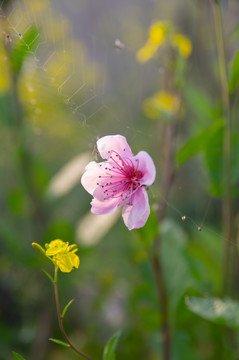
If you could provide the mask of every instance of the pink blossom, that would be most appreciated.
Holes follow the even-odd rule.
[[[94,214],[107,214],[115,211],[117,207],[122,206],[122,216],[125,224],[129,230],[142,227],[144,226],[148,218],[150,211],[147,192],[145,186],[152,185],[155,179],[156,171],[153,161],[147,152],[141,150],[135,157],[132,152],[124,136],[118,135],[111,135],[100,138],[97,142],[97,146],[100,156],[107,161],[99,163],[93,161],[88,164],[82,177],[81,182],[84,188],[93,196],[91,212]]]

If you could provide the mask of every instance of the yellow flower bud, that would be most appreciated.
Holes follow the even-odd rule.
[[[4,94],[8,92],[11,86],[11,83],[10,68],[8,55],[4,48],[3,44],[0,41],[0,94]]]
[[[145,114],[148,118],[155,119],[159,118],[162,114],[170,117],[176,115],[179,109],[180,105],[180,101],[178,97],[177,96],[165,91],[160,91],[153,96],[145,100],[143,104],[143,110]]]
[[[168,24],[160,21],[151,25],[149,32],[149,37],[152,43],[156,45],[157,46],[159,46],[164,42],[167,30],[168,30]]]
[[[185,36],[181,34],[175,34],[173,37],[172,44],[177,47],[181,56],[185,58],[189,57],[192,51],[192,45],[190,39]]]
[[[154,42],[149,41],[137,52],[136,57],[137,61],[141,63],[144,63],[150,60],[153,56],[157,50],[158,48],[158,46],[153,43]]]

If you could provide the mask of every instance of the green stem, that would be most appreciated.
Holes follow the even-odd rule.
[[[224,123],[223,146],[223,185],[224,193],[223,191],[222,212],[223,236],[225,243],[224,247],[223,272],[223,291],[224,295],[228,290],[229,284],[229,272],[231,256],[231,247],[232,225],[232,213],[231,190],[231,117],[230,100],[228,84],[227,66],[225,52],[225,45],[223,33],[223,27],[222,16],[220,6],[217,1],[210,0],[212,6],[217,50],[218,56],[218,62],[220,75],[221,93],[224,110]]]
[[[64,337],[70,348],[78,354],[85,358],[89,360],[94,360],[76,348],[71,342],[68,336],[65,331],[63,324],[63,319],[61,315],[60,305],[59,298],[57,282],[58,268],[56,267],[55,266],[54,284],[53,282],[54,287],[55,297],[57,311],[58,321],[61,332]]]
[[[219,67],[221,88],[224,111],[224,124],[223,147],[223,186],[224,190],[223,194],[222,211],[223,235],[225,243],[224,247],[225,247],[223,263],[223,294],[228,290],[229,273],[231,244],[232,222],[231,186],[231,125],[230,102],[228,83],[227,67],[226,62],[222,17],[220,6],[218,2],[211,0],[212,5],[217,49],[218,55],[218,63]]]

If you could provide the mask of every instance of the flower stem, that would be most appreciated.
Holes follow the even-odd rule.
[[[55,298],[57,311],[58,321],[61,332],[64,337],[70,348],[78,354],[85,358],[89,360],[94,360],[76,348],[71,342],[68,336],[65,331],[63,324],[63,319],[61,315],[60,305],[59,298],[57,282],[57,275],[58,269],[59,268],[55,267],[55,272],[53,285],[54,285]]]
[[[214,0],[210,0],[213,12],[213,16],[217,51],[218,55],[218,63],[220,75],[221,93],[224,111],[224,123],[223,146],[223,187],[222,216],[224,245],[223,274],[223,293],[227,293],[229,286],[229,275],[231,255],[231,246],[232,224],[232,214],[231,191],[231,117],[230,100],[228,84],[228,80],[225,50],[225,45],[223,33],[223,27],[221,9],[218,1]]]
[[[171,354],[171,334],[169,320],[168,300],[163,270],[161,263],[160,251],[161,247],[161,239],[160,235],[153,241],[153,250],[151,258],[152,265],[155,277],[157,291],[158,297],[158,301],[159,311],[161,315],[162,326],[163,346],[163,360],[170,360]],[[161,193],[164,194],[164,201],[159,204],[158,215],[158,221],[161,222],[164,220],[166,214],[167,202],[171,188],[173,183],[175,173],[174,164],[174,148],[172,145],[175,139],[175,134],[176,134],[174,125],[164,125],[162,131],[163,147],[162,166]]]
[[[163,343],[163,360],[170,360],[171,346],[171,337],[169,323],[168,304],[165,284],[159,255],[159,238],[154,239],[153,247],[152,264],[154,272],[156,283],[158,298],[158,305],[160,310],[161,316],[162,325]]]

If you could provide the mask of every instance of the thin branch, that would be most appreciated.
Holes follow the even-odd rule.
[[[164,276],[162,267],[161,262],[160,252],[161,244],[161,239],[160,235],[153,241],[153,251],[151,259],[152,265],[154,272],[156,284],[158,299],[158,304],[162,322],[163,350],[163,360],[170,360],[171,354],[171,334],[169,320],[168,300]],[[173,144],[176,132],[175,131],[175,125],[164,125],[162,137],[163,141],[162,172],[161,187],[161,191],[164,195],[164,199],[167,200],[173,183],[175,172],[174,165],[174,161],[175,153]],[[166,201],[160,203],[158,211],[158,219],[160,223],[165,217],[167,205]]]
[[[156,283],[158,298],[158,304],[160,311],[162,323],[163,346],[163,360],[170,360],[171,348],[171,338],[169,322],[169,316],[167,296],[165,284],[161,265],[160,261],[159,246],[159,238],[156,238],[153,245],[154,249],[152,257],[152,264],[154,272]]]
[[[65,331],[63,324],[60,307],[59,296],[58,292],[57,279],[57,268],[55,268],[55,276],[53,285],[54,285],[55,298],[56,302],[57,313],[59,326],[62,334],[72,350],[76,352],[76,353],[89,360],[94,360],[79,350],[73,345]]]

